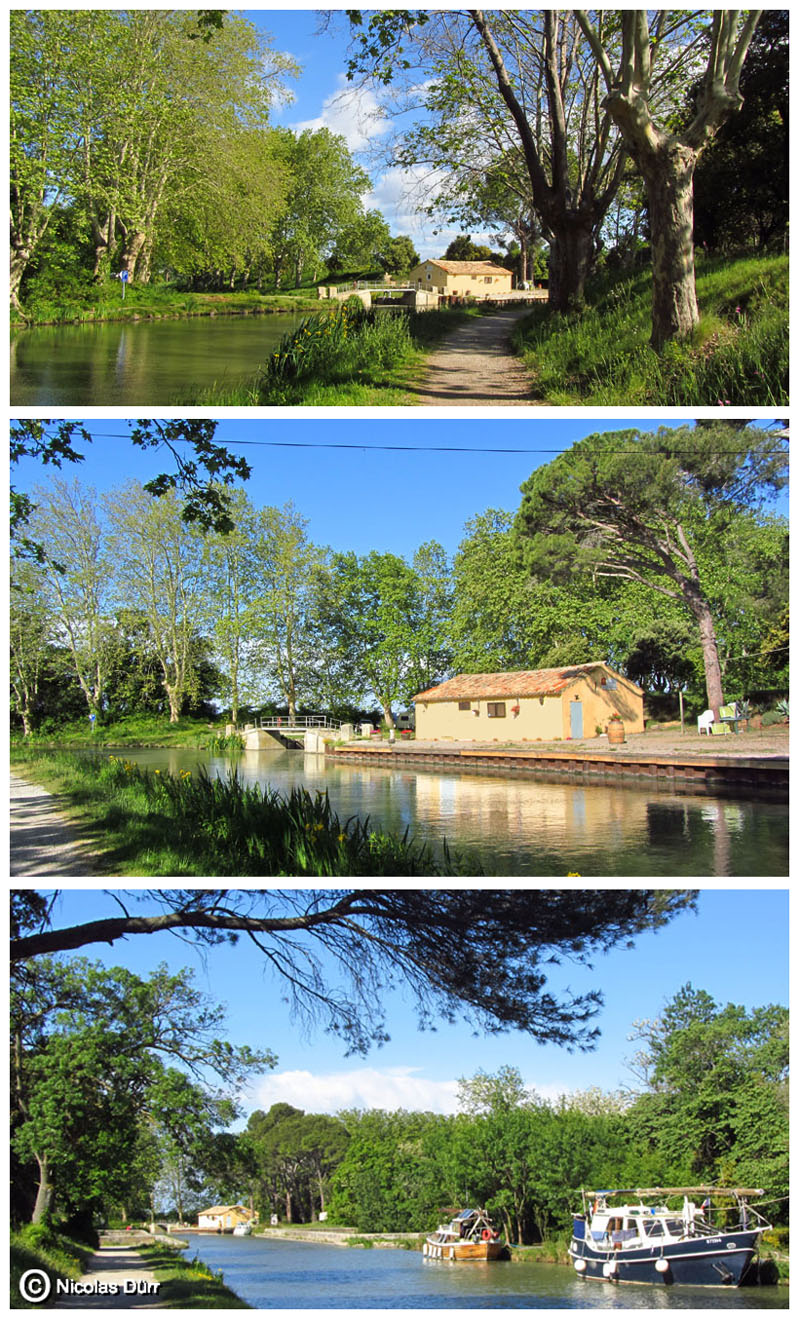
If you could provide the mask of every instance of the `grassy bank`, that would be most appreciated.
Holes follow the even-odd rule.
[[[26,756],[30,750],[99,747],[134,747],[202,749],[208,746],[212,737],[224,731],[220,725],[213,725],[207,720],[191,717],[182,717],[173,725],[166,716],[136,714],[99,724],[92,735],[86,719],[55,725],[44,725],[30,740],[24,740],[20,734],[12,735],[12,755]]]
[[[78,1280],[83,1273],[94,1248],[88,1244],[77,1241],[44,1224],[38,1225],[29,1224],[18,1230],[12,1230],[10,1237],[10,1307],[15,1308],[35,1308],[37,1304],[23,1298],[19,1290],[19,1280],[25,1272],[32,1269],[43,1270],[50,1278],[54,1289],[57,1280]]]
[[[670,345],[660,357],[649,346],[651,315],[651,275],[648,268],[629,278],[600,277],[588,286],[586,309],[567,316],[555,316],[543,305],[517,325],[511,340],[535,380],[535,397],[554,405],[708,405],[769,406],[788,402],[788,257],[776,256],[709,260],[698,257],[697,288],[702,318],[689,343]]]
[[[250,315],[311,310],[319,306],[315,289],[298,290],[292,293],[261,294],[257,292],[209,293],[182,291],[167,285],[129,285],[123,300],[119,281],[112,281],[106,284],[61,295],[52,294],[25,305],[22,316],[15,308],[11,312],[11,328],[23,329],[31,326],[44,325],[231,315]]]
[[[142,770],[129,761],[113,757],[85,757],[41,749],[11,756],[15,770],[24,778],[57,792],[70,815],[81,823],[93,847],[102,851],[101,868],[108,874],[151,876],[264,876],[279,875],[338,876],[385,875],[398,876],[476,874],[475,864],[468,858],[452,857],[446,849],[441,859],[426,845],[373,828],[367,820],[340,820],[325,795],[294,788],[288,797],[259,786],[244,787],[235,777],[226,781],[211,778],[203,771],[182,770],[178,776]]]
[[[191,1261],[184,1260],[177,1251],[165,1245],[152,1244],[136,1248],[160,1283],[158,1298],[159,1305],[171,1309],[252,1309],[225,1284],[221,1272],[214,1274],[206,1264],[196,1258]]]
[[[236,388],[215,383],[178,401],[185,404],[223,406],[271,405],[276,406],[407,406],[415,402],[410,386],[423,375],[428,351],[453,329],[471,317],[481,315],[480,308],[441,308],[423,312],[407,311],[365,310],[357,300],[318,310],[285,335],[257,378]]]

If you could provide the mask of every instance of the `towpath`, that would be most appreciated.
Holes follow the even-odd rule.
[[[81,840],[78,827],[71,825],[59,809],[59,798],[39,786],[31,784],[12,775],[10,793],[10,873],[11,877],[34,876],[91,876],[100,873],[96,858],[87,842]]]
[[[533,398],[531,378],[510,346],[509,338],[515,322],[529,313],[529,307],[514,307],[467,321],[446,337],[429,359],[426,373],[417,387],[411,389],[417,406],[541,406],[539,401]]]
[[[87,1270],[80,1279],[81,1293],[59,1297],[50,1303],[57,1309],[151,1309],[167,1306],[165,1302],[159,1302],[157,1277],[147,1266],[142,1256],[132,1248],[114,1245],[103,1245],[91,1256]]]

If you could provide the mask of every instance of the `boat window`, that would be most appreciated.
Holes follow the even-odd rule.
[[[645,1233],[648,1238],[659,1237],[664,1235],[664,1228],[663,1223],[659,1220],[655,1219],[650,1221],[644,1221],[644,1227]]]
[[[682,1219],[668,1219],[666,1222],[668,1232],[673,1235],[682,1235],[684,1231],[684,1225]]]

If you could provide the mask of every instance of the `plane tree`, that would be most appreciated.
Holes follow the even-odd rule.
[[[436,12],[384,10],[366,17],[356,11],[348,11],[356,39],[348,75],[368,74],[388,84],[401,68],[419,63],[426,74],[425,116],[433,118],[403,137],[398,156],[402,162],[428,165],[447,202],[452,179],[456,193],[517,149],[524,159],[526,208],[536,212],[549,245],[549,303],[561,312],[580,302],[602,223],[622,178],[626,153],[608,111],[602,105],[602,84],[595,57],[571,11],[468,10]],[[613,33],[619,26],[612,14],[607,24]]]
[[[695,282],[693,227],[693,177],[699,158],[718,130],[741,106],[740,82],[742,69],[761,11],[713,10],[709,28],[706,15],[698,32],[698,14],[688,11],[630,9],[619,14],[621,42],[610,45],[601,27],[602,11],[574,11],[602,75],[607,93],[602,103],[616,125],[646,186],[652,255],[653,279],[652,346],[660,351],[670,339],[688,337],[699,319]],[[687,68],[687,55],[701,41],[706,56],[693,117],[682,129],[675,129],[673,118],[657,108],[655,97],[657,86],[656,58],[665,57],[670,80]]]

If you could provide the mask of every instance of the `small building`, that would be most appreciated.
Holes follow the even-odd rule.
[[[428,259],[412,269],[409,276],[409,284],[417,289],[436,293],[441,296],[471,297],[481,300],[511,293],[512,285],[512,272],[489,261],[454,261],[443,259]]]
[[[219,1232],[231,1232],[238,1224],[255,1223],[257,1219],[256,1213],[238,1204],[230,1206],[213,1206],[205,1211],[198,1213],[198,1228],[213,1230]]]
[[[605,732],[608,721],[615,714],[621,718],[627,733],[644,732],[644,691],[601,661],[557,668],[482,674],[461,674],[415,696],[416,736],[423,740],[472,741],[550,741],[593,737]]]

